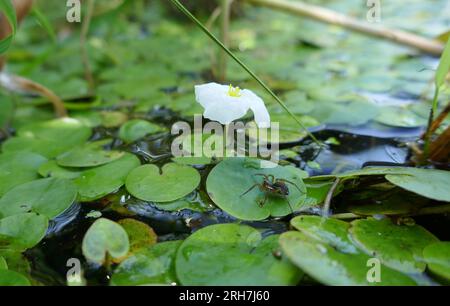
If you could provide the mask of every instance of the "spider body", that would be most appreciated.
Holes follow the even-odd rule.
[[[269,196],[273,196],[282,198],[286,199],[292,214],[293,212],[292,207],[287,197],[288,197],[290,193],[289,188],[287,184],[290,184],[294,186],[301,192],[300,188],[294,183],[284,179],[276,178],[272,175],[260,174],[256,174],[253,176],[262,176],[264,180],[260,183],[257,183],[253,185],[245,192],[241,195],[241,197],[245,195],[254,189],[254,188],[259,187],[260,191],[264,193],[264,199],[258,203],[262,208],[265,204]]]

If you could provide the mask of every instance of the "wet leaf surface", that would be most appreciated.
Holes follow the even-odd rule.
[[[112,259],[118,259],[127,255],[129,251],[129,239],[126,231],[119,224],[104,218],[100,218],[93,223],[86,233],[83,239],[82,248],[83,254],[86,258],[88,260],[98,264],[103,264],[109,255]]]
[[[301,272],[296,269],[285,259],[278,259],[272,254],[279,249],[277,234],[263,239],[258,231],[248,226],[233,224],[220,224],[210,226],[202,229],[193,234],[184,241],[177,251],[176,262],[176,271],[178,278],[183,285],[261,285],[294,285],[300,280]]]
[[[366,219],[364,220],[357,220],[352,222],[352,226],[350,230],[351,236],[355,243],[368,254],[377,257],[386,265],[394,269],[408,273],[422,273],[425,269],[426,265],[423,261],[423,257],[422,253],[424,248],[434,242],[439,241],[436,237],[419,225],[396,225],[387,219],[380,220],[372,219]]]
[[[49,178],[45,178],[29,182],[18,186],[12,189],[3,196],[0,200],[0,215],[5,217],[28,212],[32,212],[43,215],[50,219],[54,218],[63,212],[75,201],[77,194],[77,188],[75,184],[69,180],[65,179]]]
[[[148,247],[128,258],[120,264],[113,274],[111,281],[112,285],[126,286],[135,285],[149,285],[153,284],[158,285],[170,285],[177,282],[174,263],[176,252],[182,241],[170,241],[156,244],[156,245]]]
[[[265,163],[260,160],[255,159],[237,158],[228,158],[217,165],[210,173],[206,183],[207,191],[214,203],[225,211],[233,216],[243,220],[262,220],[271,216],[278,217],[287,215],[294,211],[301,208],[306,197],[306,188],[302,179],[305,175],[300,172],[293,172],[292,168],[279,166],[270,162]],[[264,201],[266,193],[260,190],[259,186],[265,178],[259,174],[268,175],[273,175],[275,179],[283,179],[292,183],[285,183],[289,191],[288,197],[273,195],[268,196],[266,202],[261,206]],[[254,188],[246,194],[245,194],[250,188]]]
[[[133,170],[128,176],[126,182],[126,188],[131,194],[140,199],[148,201],[161,202],[169,202],[179,199],[192,192],[200,184],[200,175],[194,168],[187,166],[174,163],[165,164],[161,169],[154,165],[147,165],[141,166]]]

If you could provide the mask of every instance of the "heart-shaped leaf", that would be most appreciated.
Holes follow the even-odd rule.
[[[100,218],[93,223],[84,236],[82,244],[82,250],[83,254],[88,260],[98,264],[103,264],[107,256],[110,256],[114,259],[118,259],[127,255],[129,250],[129,239],[126,232],[119,224],[104,218]]]
[[[145,201],[164,202],[168,202],[176,200],[185,196],[197,188],[200,182],[200,175],[197,170],[189,166],[172,163],[168,163],[163,166],[160,174],[160,169],[155,165],[143,165],[131,171],[126,180],[126,188],[135,197]]]

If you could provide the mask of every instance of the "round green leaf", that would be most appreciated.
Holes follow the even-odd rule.
[[[91,135],[91,129],[77,120],[68,118],[64,118],[62,119],[58,119],[36,123],[29,124],[19,129],[17,133],[17,137],[10,138],[4,143],[2,148],[5,152],[30,151],[37,153],[49,158],[55,157],[77,146],[85,143]]]
[[[87,170],[83,171],[78,178],[76,178],[74,182],[78,186],[79,192],[79,200],[82,202],[87,202],[96,200],[105,196],[117,190],[124,185],[127,176],[131,170],[139,166],[140,162],[138,158],[132,154],[126,153],[123,157],[111,163]]]
[[[22,184],[39,178],[37,171],[40,166],[47,161],[47,159],[37,154],[29,152],[18,152],[16,153],[8,153],[0,154],[0,197],[12,188]]]
[[[415,282],[405,275],[382,265],[380,267],[381,282],[369,282],[367,277],[370,267],[369,263],[370,257],[361,253],[355,254],[339,252],[331,246],[308,237],[304,234],[299,232],[286,232],[281,235],[279,241],[283,251],[290,260],[310,276],[320,282],[326,285],[341,286],[378,285],[392,286],[395,285],[415,285]]]
[[[450,171],[437,170],[433,169],[403,168],[405,175],[401,174],[390,174],[386,175],[386,179],[392,183],[400,187],[425,197],[440,201],[450,202],[450,190],[449,186],[450,178]]]
[[[74,201],[77,195],[77,189],[75,185],[72,181],[66,179],[48,178],[33,181],[17,186],[5,194],[0,200],[0,215],[3,215],[4,217],[27,212],[33,212],[44,215],[49,219],[52,219],[66,210]]]
[[[170,241],[168,242],[159,243],[153,246],[143,249],[137,253],[128,258],[120,264],[114,272],[111,281],[112,285],[126,286],[133,285],[148,285],[152,284],[163,285],[170,285],[177,282],[175,267],[175,258],[176,252],[182,241]]]
[[[262,161],[257,159],[241,158],[228,158],[217,165],[210,173],[207,179],[206,185],[208,193],[213,202],[226,212],[237,218],[244,220],[263,220],[270,216],[279,217],[287,215],[291,213],[291,208],[295,211],[301,208],[306,197],[306,189],[302,180],[303,174],[300,170],[292,167],[283,167],[267,161]],[[264,201],[265,193],[261,191],[258,187],[262,182],[264,178],[257,174],[273,175],[275,179],[283,179],[291,182],[286,184],[289,190],[288,198],[269,195],[265,203],[261,208],[260,203]],[[256,187],[246,194],[245,194],[252,186]],[[261,165],[266,165],[262,169]]]
[[[450,242],[438,242],[428,245],[423,251],[423,255],[424,259],[428,266],[428,269],[434,274],[446,280],[446,281],[450,281]]]
[[[0,286],[31,286],[30,282],[26,277],[21,274],[11,270],[0,270]]]
[[[127,255],[129,250],[129,239],[126,232],[119,224],[104,218],[100,218],[93,223],[84,236],[82,244],[82,250],[83,254],[88,260],[102,265],[107,255],[112,257],[114,259],[118,259]]]
[[[183,285],[201,286],[206,285],[232,285],[236,286],[243,285],[261,286],[278,285],[296,285],[302,273],[284,259],[275,258],[274,253],[279,250],[278,235],[270,236],[263,240],[259,232],[248,226],[233,224],[217,224],[200,229],[186,239],[178,249],[176,259],[176,270],[178,278]]]
[[[308,216],[300,216],[293,218],[290,222],[293,227],[306,235],[329,245],[344,253],[360,253],[348,237],[348,231],[350,227],[349,223],[339,220],[329,218],[325,218],[317,216]]]
[[[19,251],[23,251],[36,245],[44,238],[48,227],[48,219],[44,216],[31,213],[25,213],[10,216],[2,219],[0,219],[0,245],[7,245],[9,249],[13,249]]]
[[[423,260],[422,252],[425,247],[434,242],[439,240],[424,228],[418,225],[406,226],[408,225],[395,225],[388,219],[379,220],[373,219],[365,219],[363,220],[357,220],[353,221],[350,231],[353,241],[365,252],[378,258],[386,265],[394,269],[407,273],[420,273],[424,271],[426,266]]]
[[[76,167],[80,168],[85,167],[93,167],[98,166],[109,163],[120,158],[124,155],[124,152],[116,151],[111,151],[101,150],[88,145],[86,145],[81,147],[75,148],[67,152],[60,155],[56,158],[57,164],[64,167]]]
[[[123,125],[121,127],[118,135],[120,139],[127,143],[131,143],[149,134],[159,132],[163,129],[159,126],[154,124],[147,121],[138,119],[134,119],[127,122]]]
[[[145,201],[164,202],[168,202],[176,200],[185,196],[197,188],[200,182],[200,174],[192,167],[175,163],[168,163],[163,166],[160,174],[160,169],[155,165],[143,165],[131,171],[126,180],[126,188],[135,197]]]

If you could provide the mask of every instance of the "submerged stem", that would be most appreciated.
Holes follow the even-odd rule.
[[[262,87],[265,89],[267,93],[271,95],[280,105],[296,122],[307,134],[313,141],[322,146],[322,144],[301,122],[289,109],[284,103],[263,81],[245,64],[211,32],[178,0],[170,0],[177,8],[194,22],[198,27],[224,51],[237,63]]]

